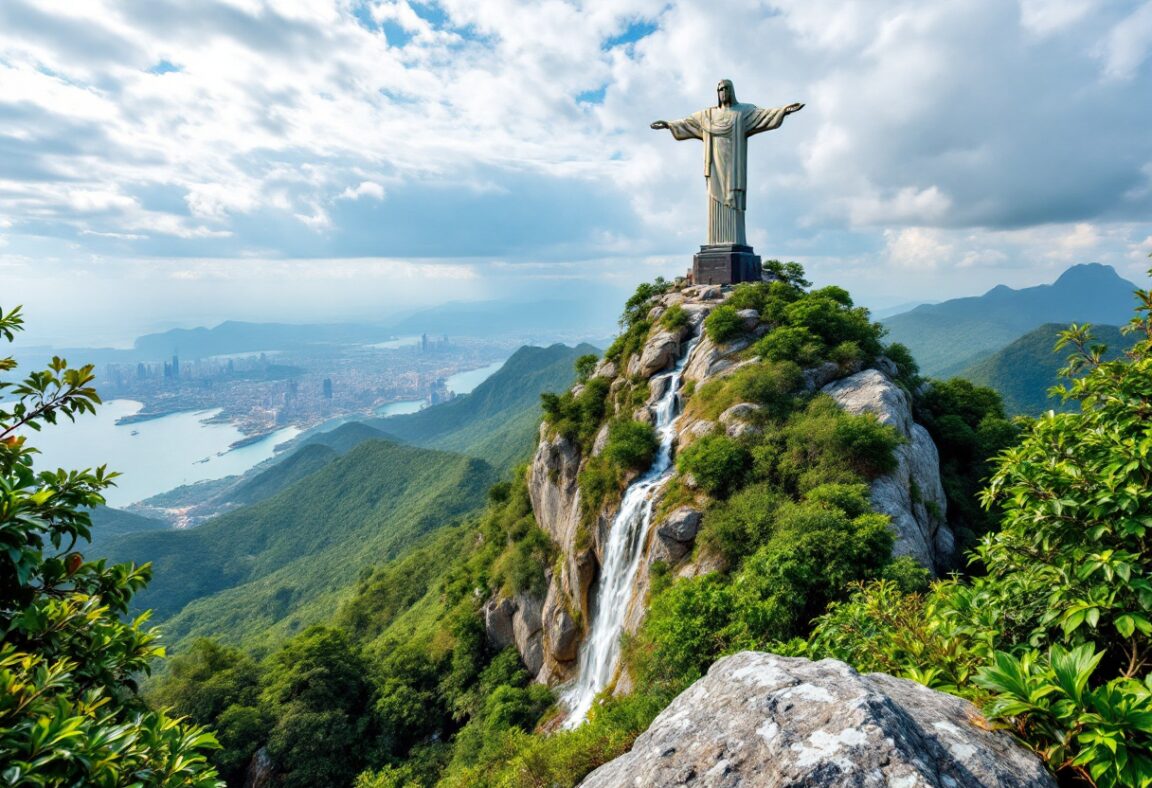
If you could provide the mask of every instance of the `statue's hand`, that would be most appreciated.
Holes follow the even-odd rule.
[[[667,121],[659,120],[650,124],[650,128],[655,130],[659,130],[668,129],[669,125]]]
[[[785,114],[791,114],[797,112],[803,108],[806,105],[802,103],[794,103],[785,107]]]

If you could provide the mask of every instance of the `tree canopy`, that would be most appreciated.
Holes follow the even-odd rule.
[[[105,502],[101,494],[116,478],[103,467],[83,470],[35,470],[35,451],[26,437],[63,417],[71,419],[94,410],[101,400],[92,386],[93,366],[70,368],[64,359],[54,358],[48,367],[16,382],[0,378],[0,651],[0,779],[10,786],[72,785],[221,786],[205,755],[217,745],[212,734],[159,712],[149,711],[136,694],[135,675],[149,672],[152,660],[162,655],[155,631],[146,626],[147,615],[124,621],[132,595],[149,581],[150,568],[87,560],[78,548],[91,537],[90,509]],[[10,342],[23,327],[19,307],[6,312],[0,309],[0,337]],[[0,375],[17,368],[13,357],[0,357]]]

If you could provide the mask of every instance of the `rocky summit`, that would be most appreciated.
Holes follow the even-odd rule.
[[[715,788],[771,786],[945,788],[1037,788],[1057,785],[1039,760],[1005,732],[989,730],[974,705],[959,698],[934,691],[914,682],[877,673],[862,675],[838,660],[813,661],[754,652],[743,652],[717,661],[705,676],[676,698],[636,741],[631,751],[592,772],[580,785],[584,788],[620,788],[624,786],[697,786]]]
[[[591,376],[605,379],[614,395],[626,386],[645,392],[644,403],[635,409],[627,397],[628,410],[609,414],[590,447],[585,449],[542,423],[539,442],[527,476],[535,520],[557,547],[561,559],[547,570],[548,587],[545,595],[519,594],[515,598],[495,597],[483,608],[490,641],[499,648],[514,643],[535,680],[554,686],[571,680],[577,672],[576,659],[591,617],[592,597],[604,555],[604,539],[618,509],[618,499],[600,511],[589,511],[577,484],[583,468],[602,451],[608,432],[607,418],[619,417],[652,423],[653,404],[669,381],[665,373],[688,351],[683,379],[697,388],[762,361],[749,351],[753,341],[771,331],[755,310],[742,310],[743,335],[728,342],[714,342],[703,330],[704,319],[731,297],[732,287],[694,286],[659,295],[648,316],[657,326],[623,365],[605,358]],[[806,390],[828,394],[849,414],[873,414],[880,423],[892,425],[906,441],[895,450],[897,468],[871,481],[871,508],[890,517],[894,540],[893,555],[908,555],[933,573],[951,569],[956,542],[945,520],[947,505],[940,476],[938,451],[926,429],[914,421],[911,396],[895,382],[896,366],[882,356],[866,368],[823,362],[803,371]],[[657,561],[670,562],[681,576],[704,574],[719,568],[713,556],[694,554],[695,536],[701,520],[701,509],[696,504],[672,508],[653,520],[643,542],[644,557],[628,605],[626,630],[634,634],[644,619],[649,585],[648,566]],[[760,404],[744,402],[728,407],[713,421],[686,412],[677,423],[676,451],[706,435],[723,434],[736,438],[761,430],[755,423]],[[676,329],[661,328],[658,320],[668,309],[682,309],[687,319]],[[630,679],[623,675],[617,689],[628,689]]]

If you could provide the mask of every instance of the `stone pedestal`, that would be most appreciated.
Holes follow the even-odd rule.
[[[750,246],[734,244],[701,245],[700,252],[694,255],[692,269],[694,284],[730,284],[761,281],[761,259]]]

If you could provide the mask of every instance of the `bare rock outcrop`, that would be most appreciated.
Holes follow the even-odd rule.
[[[521,656],[528,671],[534,675],[542,669],[544,658],[542,600],[530,594],[519,594],[512,599],[500,598],[489,600],[482,610],[486,631],[491,642],[499,649],[514,644]]]
[[[914,682],[881,674],[861,675],[844,663],[832,660],[814,661],[744,651],[716,662],[705,676],[676,698],[636,741],[631,751],[593,771],[581,784],[584,788],[619,788],[623,786],[699,786],[709,788],[776,786],[846,787],[895,786],[934,788],[1053,788],[1056,784],[1039,759],[1006,734],[980,727],[978,710],[965,700],[928,689]]]
[[[648,378],[672,365],[680,353],[680,332],[660,331],[648,340],[639,354],[633,357],[629,364],[628,371],[630,377],[637,377]]]
[[[677,561],[687,555],[691,550],[701,522],[701,511],[690,507],[680,507],[670,513],[656,529],[658,544],[654,553],[655,557],[665,560]]]
[[[824,386],[822,391],[832,396],[845,411],[856,415],[871,413],[882,423],[894,426],[907,441],[896,449],[897,468],[872,482],[870,496],[873,510],[889,515],[896,540],[893,549],[893,556],[909,555],[922,565],[935,571],[949,569],[955,553],[955,538],[945,519],[947,504],[940,476],[938,451],[928,431],[913,421],[910,396],[879,369],[868,369]]]

